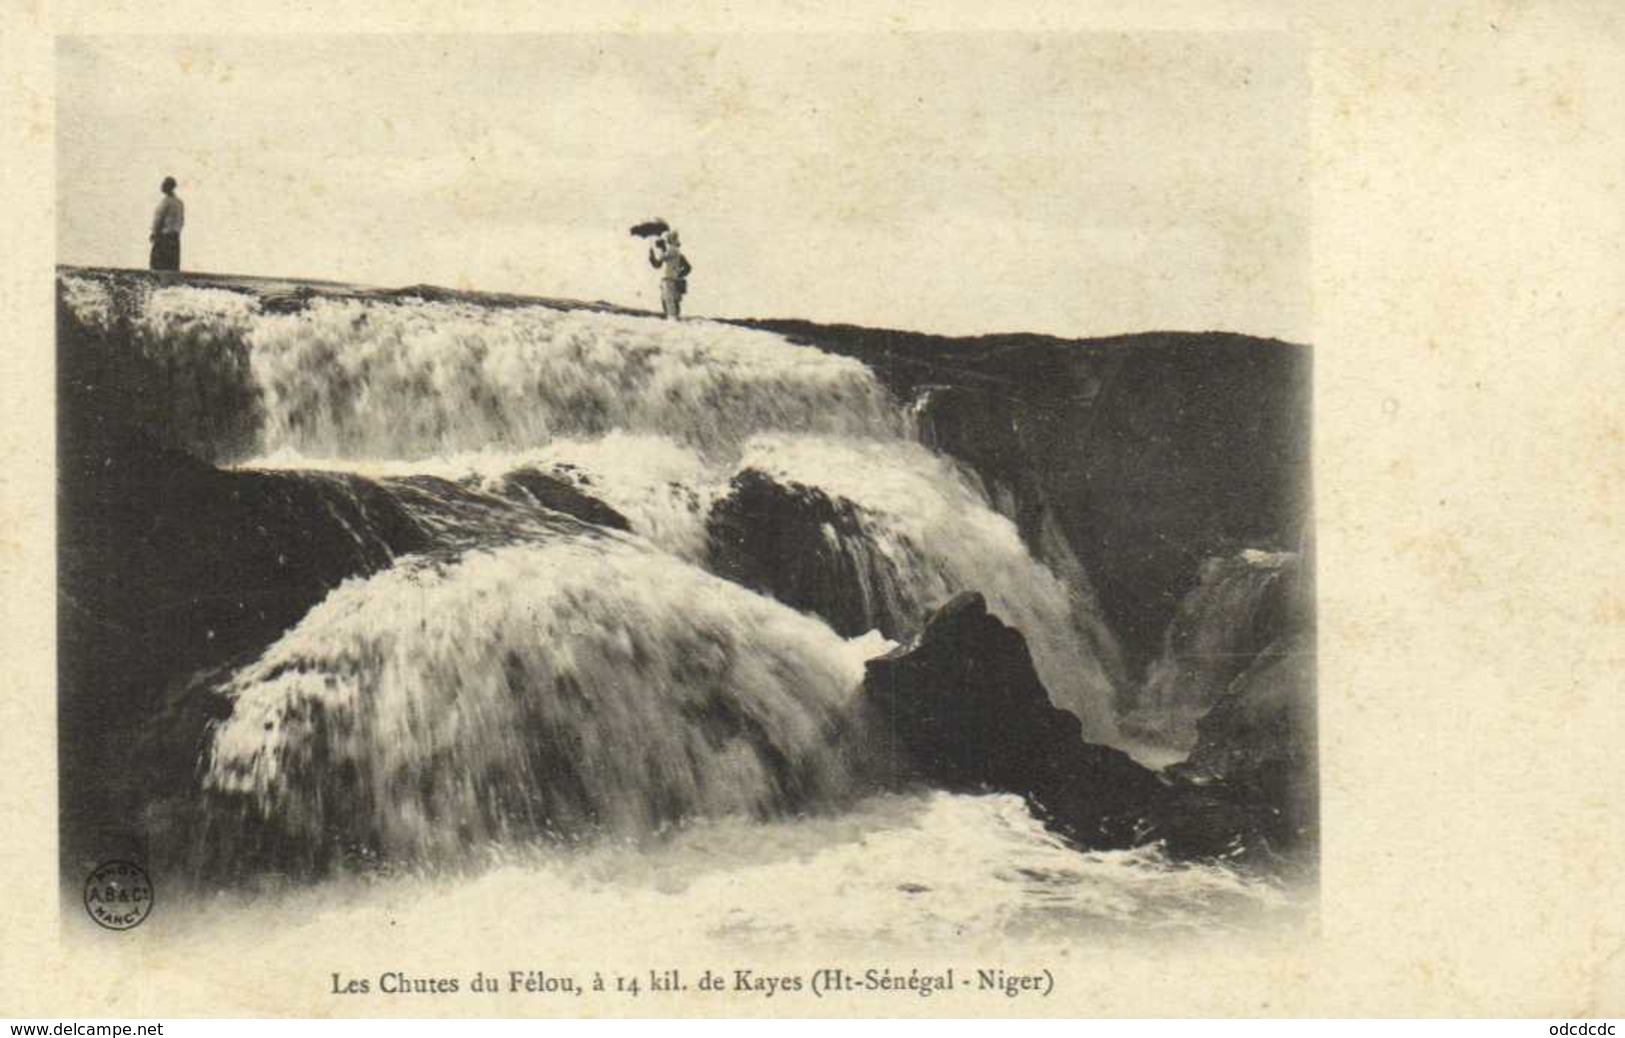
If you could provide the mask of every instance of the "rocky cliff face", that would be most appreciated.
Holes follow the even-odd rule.
[[[1091,340],[1066,340],[1034,335],[1000,335],[958,339],[862,328],[767,320],[744,322],[868,362],[900,399],[915,402],[922,439],[971,465],[1020,527],[1026,540],[1063,576],[1066,563],[1052,558],[1063,545],[1080,563],[1126,653],[1128,669],[1138,674],[1158,655],[1181,600],[1197,584],[1204,560],[1245,549],[1300,550],[1309,524],[1309,350],[1303,346],[1225,333],[1152,333]],[[1061,534],[1045,543],[1046,526]]]
[[[1197,743],[1197,722],[1257,658],[1279,640],[1309,631],[1314,623],[1300,558],[1294,553],[1246,550],[1231,556],[1206,560],[1200,569],[1198,585],[1187,594],[1164,635],[1162,652],[1148,669],[1144,685],[1138,689],[1123,717],[1125,728],[1187,752]]]
[[[1314,692],[1314,648],[1311,636],[1300,633],[1281,638],[1257,656],[1198,723],[1199,739],[1189,758],[1169,771],[1181,783],[1225,788],[1247,801],[1269,806],[1279,843],[1290,845],[1312,839],[1318,825],[1317,716]]]

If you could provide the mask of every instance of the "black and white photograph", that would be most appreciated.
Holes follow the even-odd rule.
[[[109,11],[30,15],[28,45],[0,44],[0,61],[40,92],[8,97],[4,141],[50,152],[39,178],[6,160],[21,250],[0,266],[15,346],[0,373],[0,576],[11,695],[0,714],[16,815],[12,914],[50,930],[26,1003],[178,1017],[1068,1017],[1567,1014],[1579,1021],[1618,1003],[1617,806],[1605,765],[1616,746],[1619,594],[1584,584],[1609,573],[1618,491],[1617,353],[1579,347],[1619,322],[1579,302],[1618,271],[1625,209],[1591,205],[1614,189],[1620,18],[1464,1],[1449,12],[1269,12],[1214,3],[1143,15],[962,9],[931,15],[551,12],[350,14]]]
[[[1101,936],[1198,934],[1298,921],[1313,901],[1316,858],[1315,689],[1303,58],[1278,36],[1059,36],[209,39],[66,39],[59,44],[60,770],[63,884],[69,897],[106,860],[138,863],[165,899],[142,925],[186,931],[254,919],[306,898],[366,917],[407,887],[425,915],[518,885],[550,892],[550,924],[605,925],[649,941],[671,920],[718,946],[1016,938],[1087,945]]]

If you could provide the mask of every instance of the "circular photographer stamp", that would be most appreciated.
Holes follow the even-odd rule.
[[[153,907],[153,886],[145,870],[133,863],[120,860],[104,862],[90,873],[85,885],[84,900],[86,911],[97,924],[108,929],[121,931],[134,928],[146,919]]]

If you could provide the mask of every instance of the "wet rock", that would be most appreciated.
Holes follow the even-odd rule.
[[[72,871],[78,857],[146,856],[149,828],[168,795],[182,795],[190,786],[204,731],[213,716],[205,700],[187,690],[202,687],[195,677],[244,662],[271,642],[343,580],[382,569],[400,555],[425,547],[425,535],[383,488],[357,476],[218,470],[181,451],[162,446],[134,427],[112,419],[84,397],[108,390],[81,371],[64,371],[59,446],[59,759],[65,867]]]
[[[1263,830],[1276,847],[1294,847],[1314,840],[1318,808],[1316,760],[1318,756],[1313,637],[1307,632],[1281,638],[1255,658],[1198,723],[1198,742],[1187,760],[1169,769],[1171,777],[1190,786],[1224,789],[1234,798],[1259,807]]]
[[[517,495],[541,507],[565,514],[590,524],[623,531],[630,531],[631,525],[628,519],[618,511],[566,481],[531,468],[525,468],[509,473],[503,477],[502,491],[510,496]]]
[[[874,549],[861,527],[857,505],[801,484],[781,483],[760,471],[748,469],[734,478],[729,493],[713,506],[707,523],[709,568],[719,575],[825,620],[836,631],[850,638],[874,629],[893,639],[913,633],[921,618],[912,604],[894,600],[887,591],[899,584],[891,561]]]
[[[1282,798],[1281,762],[1313,761],[1313,740],[1289,750],[1286,743],[1304,733],[1275,721],[1277,701],[1299,699],[1282,691],[1281,675],[1260,671],[1222,729],[1215,720],[1209,770],[1181,772],[1171,780],[1143,766],[1118,749],[1082,742],[1078,720],[1053,706],[1035,671],[1022,634],[988,613],[982,595],[966,591],[938,609],[915,640],[867,664],[863,697],[884,779],[894,783],[917,781],[956,791],[998,791],[1020,794],[1046,825],[1088,849],[1120,848],[1160,841],[1177,857],[1270,863],[1313,840],[1313,815],[1294,814]]]
[[[1053,706],[1036,673],[1022,634],[988,613],[982,595],[966,591],[939,608],[915,640],[867,664],[863,695],[869,708],[877,712],[876,737],[893,779],[915,778],[955,791],[996,790],[1024,795],[1041,817],[1086,847],[1125,848],[1144,841],[1168,792],[1155,774],[1116,749],[1083,742],[1078,718]]]

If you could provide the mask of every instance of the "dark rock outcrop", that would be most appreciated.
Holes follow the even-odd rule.
[[[423,535],[382,488],[353,477],[215,470],[177,452],[142,445],[139,434],[130,429],[121,437],[91,441],[72,435],[64,437],[59,515],[59,725],[64,836],[105,857],[139,835],[143,823],[134,806],[186,787],[208,715],[181,692],[193,675],[246,659],[280,635],[344,579],[383,568],[399,555],[424,547]]]
[[[1175,856],[1266,862],[1304,847],[1313,839],[1312,827],[1284,817],[1280,786],[1237,780],[1256,772],[1236,769],[1221,775],[1184,774],[1171,783],[1116,749],[1082,742],[1078,720],[1053,706],[1034,670],[1022,635],[988,613],[981,595],[970,591],[955,597],[930,618],[919,638],[867,664],[863,706],[876,715],[870,724],[890,781],[914,780],[956,791],[1000,791],[1021,794],[1047,825],[1088,849],[1121,848],[1161,840]],[[1238,708],[1236,730],[1264,733],[1277,730],[1256,712]],[[1232,770],[1245,750],[1214,752]],[[1279,693],[1269,690],[1254,697],[1270,700]]]
[[[844,636],[852,637],[876,628],[889,638],[902,638],[918,629],[922,610],[912,603],[896,601],[889,591],[898,585],[889,560],[871,549],[860,524],[858,507],[846,500],[800,484],[780,482],[760,471],[748,469],[734,477],[728,494],[713,505],[708,518],[708,568],[723,577],[819,617]]]
[[[549,510],[561,513],[590,524],[627,532],[632,528],[629,520],[614,508],[585,493],[569,482],[531,468],[524,468],[504,475],[502,482],[502,491],[510,496],[516,496]]]
[[[897,777],[915,777],[954,791],[997,790],[1021,794],[1060,829],[1086,847],[1127,847],[1143,841],[1166,791],[1156,776],[1120,751],[1083,742],[1078,718],[1053,706],[1036,673],[1022,634],[988,613],[981,594],[966,591],[940,608],[913,642],[867,664],[864,691],[867,702],[882,718],[876,727],[884,758],[901,769]]]

